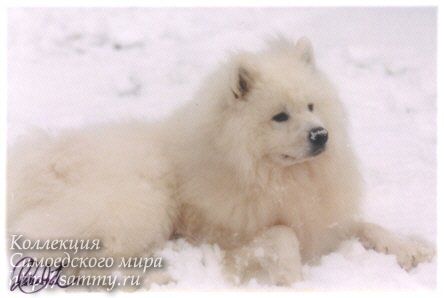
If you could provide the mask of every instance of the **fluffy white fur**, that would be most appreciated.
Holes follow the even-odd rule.
[[[206,79],[194,99],[162,122],[154,124],[131,122],[91,127],[80,130],[65,131],[55,138],[43,135],[27,139],[10,150],[8,169],[8,229],[10,233],[19,233],[31,238],[101,238],[105,247],[104,254],[118,256],[146,255],[176,234],[196,243],[204,242],[217,243],[225,250],[226,276],[235,282],[243,282],[252,277],[275,284],[290,284],[301,279],[301,264],[315,261],[322,255],[335,249],[338,243],[347,237],[356,236],[368,247],[396,255],[401,266],[407,269],[431,257],[433,252],[419,243],[400,239],[378,226],[359,222],[359,199],[361,191],[361,180],[346,129],[347,121],[343,107],[330,83],[316,67],[310,42],[303,37],[295,44],[281,39],[270,42],[266,50],[258,53],[239,53],[233,56]],[[312,157],[307,136],[310,129],[321,126],[328,130],[329,138],[325,152]],[[273,116],[282,112],[289,114],[289,121],[277,122],[272,120]],[[308,104],[313,104],[313,112],[308,109]]]

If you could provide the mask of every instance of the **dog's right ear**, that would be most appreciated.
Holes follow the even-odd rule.
[[[245,63],[235,63],[233,71],[231,86],[231,90],[233,95],[235,99],[242,100],[246,100],[249,92],[251,91],[254,86],[257,76],[256,72],[252,66]]]
[[[313,65],[314,63],[314,58],[313,47],[311,41],[306,37],[301,37],[297,42],[295,47],[300,60],[309,65]]]

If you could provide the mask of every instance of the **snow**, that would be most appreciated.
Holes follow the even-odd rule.
[[[77,127],[90,123],[130,117],[154,120],[163,117],[192,95],[201,78],[231,51],[238,49],[259,49],[265,38],[278,32],[295,40],[305,34],[314,44],[317,64],[335,81],[350,116],[352,138],[359,156],[366,182],[364,205],[365,218],[403,235],[413,235],[436,244],[436,10],[432,8],[262,8],[112,9],[16,9],[9,9],[8,62],[8,142],[12,142],[32,125],[54,131],[67,127]],[[304,267],[304,281],[293,285],[294,289],[403,289],[434,288],[436,284],[436,258],[430,263],[422,264],[408,273],[400,268],[393,257],[366,250],[355,239],[346,242],[335,252],[322,258],[319,264]],[[216,289],[232,287],[223,280],[221,273],[221,252],[217,246],[203,245],[195,248],[183,240],[170,241],[161,254],[167,259],[169,272],[176,281],[165,285],[153,285],[154,289],[188,288],[197,289]],[[264,288],[252,280],[247,287]]]

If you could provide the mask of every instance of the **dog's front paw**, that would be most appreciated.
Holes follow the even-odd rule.
[[[392,253],[396,255],[397,261],[400,266],[407,271],[408,271],[417,266],[419,263],[431,261],[435,254],[434,249],[424,244],[414,240],[403,240],[394,247],[392,249]]]
[[[401,238],[385,229],[377,225],[368,223],[362,223],[358,235],[359,239],[365,248],[375,250],[382,253],[395,255],[398,263],[402,268],[408,271],[417,266],[419,263],[429,261],[435,256],[435,250],[430,246],[425,244],[424,242],[411,239]]]
[[[272,284],[282,286],[288,286],[295,282],[302,280],[302,272],[301,259],[299,251],[299,242],[293,230],[284,226],[275,226],[264,232],[262,236],[253,241],[253,247],[255,247],[255,256],[263,269],[268,272],[269,279]]]
[[[224,266],[227,278],[234,283],[238,285],[249,281],[253,279],[260,284],[269,284],[281,286],[288,286],[294,283],[302,280],[302,268],[299,250],[299,243],[295,233],[291,228],[283,226],[274,226],[259,234],[256,238],[246,245],[233,250],[227,251],[224,260]]]
[[[379,241],[377,241],[373,247],[375,250],[382,253],[395,255],[398,263],[402,268],[408,271],[415,267],[420,263],[430,261],[433,257],[435,253],[432,248],[418,241],[409,239],[403,239],[396,237],[384,237]]]

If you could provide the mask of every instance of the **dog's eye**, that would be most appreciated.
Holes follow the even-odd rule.
[[[311,113],[314,109],[314,105],[311,103],[307,105],[308,108]]]
[[[273,116],[272,120],[278,122],[283,122],[288,120],[289,119],[289,115],[287,113],[283,112],[280,113]]]

